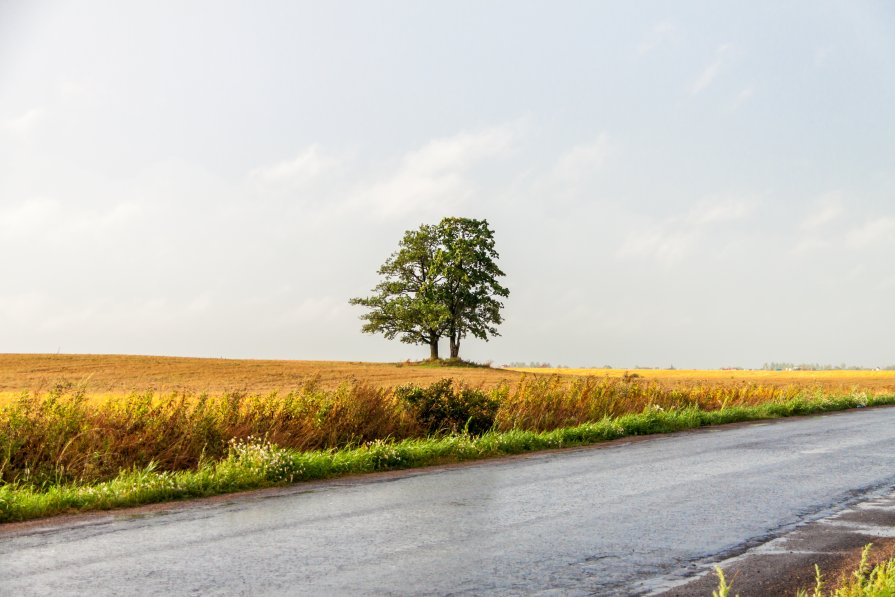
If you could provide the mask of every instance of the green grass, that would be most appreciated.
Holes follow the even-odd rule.
[[[410,361],[402,364],[418,367],[437,368],[478,368],[491,369],[491,363],[478,363],[471,361],[467,361],[460,358],[440,358],[436,359],[427,359],[419,361]]]
[[[717,590],[713,591],[712,597],[731,597],[730,592],[732,589],[732,582],[728,582],[722,570],[718,565],[714,568],[719,580],[719,585]],[[735,596],[739,597],[739,595]]]
[[[869,565],[871,543],[863,548],[861,560],[858,567],[850,576],[842,578],[837,587],[828,591],[824,590],[823,578],[819,567],[815,565],[816,575],[815,585],[811,593],[805,590],[800,590],[795,597],[895,597],[895,559],[884,561],[874,566]]]
[[[891,597],[895,596],[895,559],[890,559],[871,566],[869,562],[871,543],[864,547],[859,565],[851,574],[840,579],[838,586],[829,590],[825,590],[823,576],[819,567],[815,564],[815,584],[810,593],[804,589],[797,591],[795,597]],[[733,582],[728,582],[720,566],[715,566],[715,572],[719,581],[718,588],[712,592],[712,597],[731,597]]]
[[[729,407],[708,411],[693,407],[671,410],[651,407],[640,413],[604,418],[600,421],[546,431],[509,430],[489,432],[477,437],[462,434],[419,439],[379,440],[342,448],[304,451],[279,447],[261,438],[230,440],[225,457],[215,460],[202,460],[192,470],[160,471],[153,465],[125,470],[108,481],[85,484],[73,483],[37,486],[16,482],[0,485],[0,522],[19,521],[76,511],[99,510],[199,497],[353,474],[418,467],[496,457],[540,450],[588,445],[629,436],[672,432],[719,424],[820,413],[859,407],[895,404],[895,395],[853,395],[835,397],[801,396],[762,405]]]

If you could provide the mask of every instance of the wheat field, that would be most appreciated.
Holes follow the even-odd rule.
[[[483,367],[445,367],[407,363],[338,362],[330,361],[227,359],[120,355],[16,354],[0,354],[0,394],[46,391],[58,383],[82,385],[91,393],[112,394],[151,390],[161,393],[202,393],[217,394],[233,391],[264,393],[297,389],[314,379],[323,388],[335,388],[344,381],[357,380],[376,387],[389,387],[408,383],[428,384],[448,376],[476,387],[492,388],[503,382],[513,383],[523,377],[521,372]]]
[[[445,367],[424,364],[289,360],[261,360],[119,355],[16,354],[0,354],[0,396],[16,395],[24,391],[43,392],[62,382],[85,387],[92,394],[115,394],[140,391],[217,394],[234,391],[257,393],[294,390],[313,380],[325,388],[334,388],[345,381],[358,380],[372,386],[384,388],[410,383],[424,385],[448,377],[475,387],[492,388],[504,383],[513,386],[525,376],[557,375],[578,377],[625,378],[673,386],[757,384],[775,386],[819,387],[828,390],[895,390],[895,371],[800,371],[706,370],[527,368]]]
[[[868,370],[793,371],[737,370],[636,369],[577,368],[512,368],[516,372],[530,374],[582,377],[594,376],[598,377],[640,379],[658,383],[667,386],[720,385],[757,384],[777,387],[790,386],[809,387],[813,388],[818,387],[828,390],[851,390],[856,389],[879,390],[895,390],[895,371],[889,370],[874,371]]]

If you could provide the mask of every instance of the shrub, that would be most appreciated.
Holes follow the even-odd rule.
[[[406,404],[422,427],[430,434],[467,432],[472,435],[480,435],[490,430],[493,426],[499,403],[497,398],[488,395],[483,391],[462,385],[455,389],[451,379],[442,379],[425,388],[412,385],[400,386],[395,391],[396,396]]]

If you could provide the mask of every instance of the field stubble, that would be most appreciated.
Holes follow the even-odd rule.
[[[559,375],[576,377],[589,376],[630,379],[656,382],[666,386],[722,385],[757,384],[779,387],[794,386],[816,388],[832,391],[848,391],[854,389],[891,391],[895,390],[895,371],[889,370],[872,371],[868,370],[809,370],[787,371],[751,370],[697,370],[675,369],[610,369],[606,368],[592,369],[558,368],[514,368],[510,370],[520,373],[544,375]]]
[[[312,380],[322,388],[333,389],[354,378],[374,387],[389,387],[408,383],[427,384],[448,376],[474,386],[492,387],[504,382],[512,382],[521,378],[523,373],[485,367],[437,367],[405,363],[374,363],[280,360],[260,360],[116,355],[0,354],[0,395],[17,394],[22,391],[46,391],[61,381],[88,387],[92,393],[126,393],[132,391],[176,392],[217,394],[236,391],[253,393],[286,392],[302,387]]]
[[[113,394],[151,390],[156,392],[217,393],[237,391],[253,393],[286,392],[299,388],[312,380],[323,388],[334,389],[347,380],[361,380],[367,385],[384,388],[405,384],[429,384],[447,376],[473,387],[492,388],[501,384],[513,385],[524,377],[558,375],[575,377],[626,378],[639,381],[652,381],[668,386],[760,384],[774,386],[799,386],[841,391],[854,389],[895,391],[895,371],[793,371],[719,370],[523,368],[455,367],[435,367],[411,363],[380,363],[290,360],[263,360],[116,355],[0,354],[0,396],[16,395],[23,391],[46,391],[59,382],[67,382],[88,387],[92,394]]]

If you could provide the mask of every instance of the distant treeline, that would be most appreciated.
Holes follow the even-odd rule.
[[[895,364],[883,367],[870,367],[841,364],[837,365],[813,363],[769,362],[762,365],[761,370],[770,371],[800,370],[807,371],[839,371],[843,370],[856,371],[869,371],[878,370],[895,371]],[[502,366],[508,368],[523,368],[568,369],[569,366],[561,364],[553,365],[548,362],[532,362],[515,361]],[[632,368],[637,370],[664,369],[659,367],[636,365]],[[586,367],[594,369],[613,369],[610,365]],[[743,367],[722,367],[721,370],[743,370]],[[668,370],[675,370],[674,365],[669,365]]]
[[[853,365],[849,366],[843,363],[838,365],[811,363],[804,363],[800,364],[785,362],[772,362],[763,364],[762,370],[776,371],[785,370],[831,371],[838,370],[857,370],[861,371],[876,370],[895,370],[895,365],[891,365],[884,367],[866,367]]]

